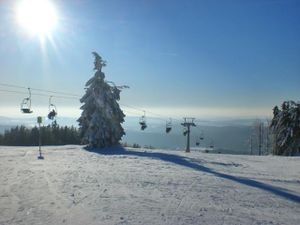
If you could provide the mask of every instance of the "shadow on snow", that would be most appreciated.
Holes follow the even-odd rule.
[[[176,155],[164,153],[143,151],[143,152],[128,150],[121,147],[116,147],[114,148],[94,149],[90,149],[86,148],[87,151],[93,152],[104,155],[126,155],[131,156],[146,157],[161,160],[172,163],[206,173],[212,174],[218,177],[229,180],[234,181],[241,184],[267,191],[276,195],[300,204],[300,196],[290,193],[285,189],[274,186],[250,179],[246,178],[238,177],[223,173],[215,171],[198,163],[192,162],[188,160],[188,158]],[[214,162],[214,164],[218,164],[218,162]]]

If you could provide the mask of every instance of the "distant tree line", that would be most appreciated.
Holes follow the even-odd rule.
[[[155,147],[151,145],[144,145],[144,147],[143,147],[140,145],[136,143],[130,144],[126,142],[122,142],[124,143],[121,143],[121,146],[126,148],[127,147],[134,148],[138,148],[151,149],[155,149]]]
[[[79,134],[79,130],[73,126],[69,127],[65,126],[58,126],[55,121],[52,125],[44,126],[41,127],[41,135],[42,145],[55,145],[76,144],[80,144],[81,140]],[[17,146],[35,146],[39,145],[39,129],[37,126],[30,128],[23,126],[19,126],[9,129],[11,130],[6,130],[4,134],[0,134],[0,145]]]

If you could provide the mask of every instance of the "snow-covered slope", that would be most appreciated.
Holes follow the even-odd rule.
[[[298,225],[300,220],[300,157],[248,156],[221,155],[193,152],[188,154],[183,152],[159,150],[114,149],[114,153],[105,152],[101,153],[84,150],[81,146],[59,146],[43,148],[45,160],[37,160],[38,149],[34,147],[2,147],[0,149],[0,224],[44,224],[67,224],[71,225],[108,224],[167,224],[171,225],[186,224],[276,224]]]

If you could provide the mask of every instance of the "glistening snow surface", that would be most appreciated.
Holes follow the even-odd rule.
[[[300,220],[300,157],[248,156],[207,154],[196,152],[188,153],[164,150],[110,149],[115,153],[99,153],[85,150],[80,146],[65,146],[43,147],[45,160],[37,160],[38,149],[34,147],[2,147],[0,149],[0,224],[41,224],[45,225],[56,224],[82,225],[107,224],[141,224],[145,225],[164,224],[172,225],[187,224],[259,224],[298,225]]]

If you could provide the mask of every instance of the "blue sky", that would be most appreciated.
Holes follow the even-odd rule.
[[[107,79],[119,84],[127,84],[131,88],[122,92],[121,103],[147,109],[167,116],[178,117],[189,115],[199,118],[218,117],[263,117],[270,116],[274,105],[279,104],[284,100],[299,100],[300,66],[300,0],[226,0],[150,1],[102,0],[53,1],[59,15],[59,24],[52,33],[52,40],[45,39],[43,46],[37,37],[33,37],[25,33],[15,20],[14,10],[19,1],[1,0],[0,5],[0,72],[1,82],[10,84],[75,93],[81,96],[84,92],[84,84],[93,74],[93,58],[90,52],[97,51],[109,64],[104,70]],[[2,106],[0,112],[2,116],[13,110],[16,116],[19,112],[18,106],[23,96],[1,92],[0,98]],[[79,115],[79,101],[57,99],[57,104],[65,116],[69,114],[75,116]],[[35,97],[33,107],[47,108],[47,98]]]

